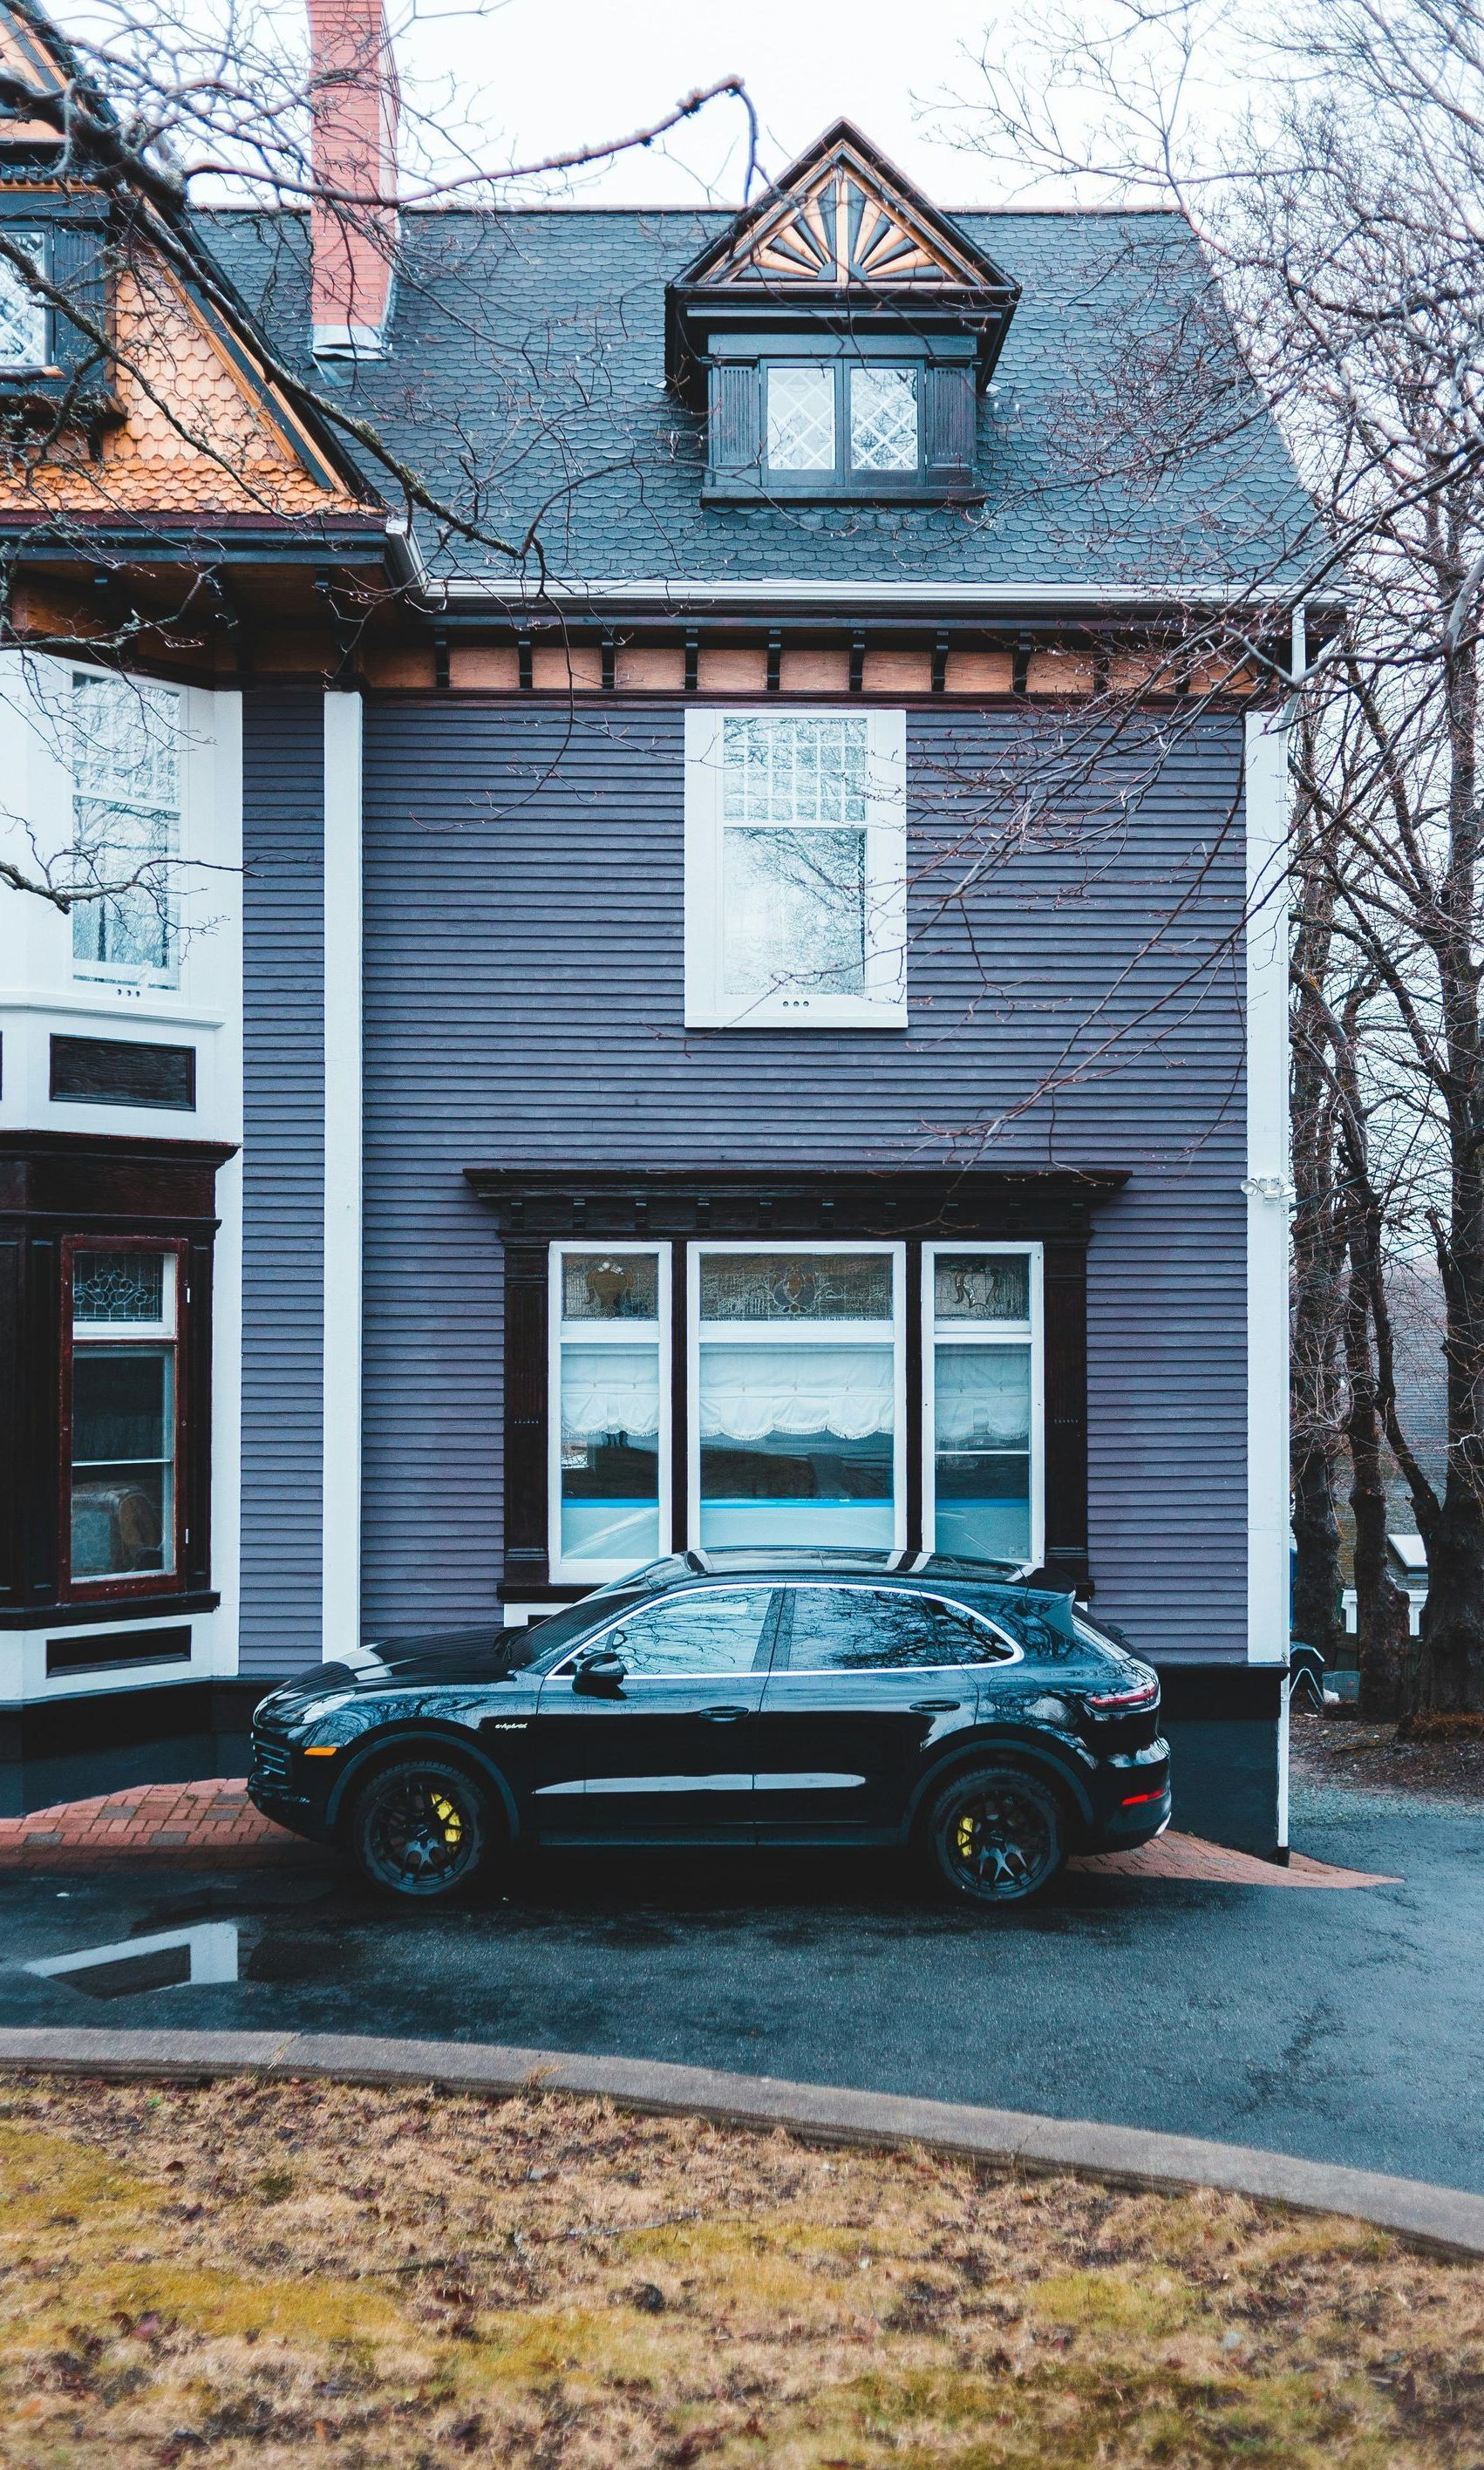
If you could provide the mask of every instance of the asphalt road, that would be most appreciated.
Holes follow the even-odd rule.
[[[545,1865],[520,1877],[507,1899],[440,1919],[381,1904],[339,1873],[20,1878],[0,1887],[0,2021],[143,2028],[310,2029],[482,2039],[684,2062],[1227,2139],[1484,2191],[1484,1806],[1403,1800],[1307,1785],[1295,1796],[1294,1840],[1314,1856],[1403,1876],[1399,1886],[1339,1892],[1073,1876],[1036,1906],[989,1918],[939,1908],[893,1864],[816,1860]],[[80,1958],[71,1972],[26,1969]]]

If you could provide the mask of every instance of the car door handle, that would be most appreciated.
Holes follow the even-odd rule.
[[[748,1708],[738,1705],[720,1705],[699,1711],[704,1719],[718,1722],[735,1720],[744,1716],[750,1712]]]
[[[949,1712],[957,1711],[963,1702],[956,1699],[942,1698],[929,1698],[911,1702],[910,1712],[927,1713]]]

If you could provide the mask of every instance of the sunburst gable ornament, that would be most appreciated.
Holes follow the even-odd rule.
[[[723,282],[771,281],[820,282],[843,289],[860,285],[882,287],[904,282],[962,285],[983,279],[975,270],[931,241],[904,208],[847,158],[834,160],[799,195],[782,202],[717,273]]]

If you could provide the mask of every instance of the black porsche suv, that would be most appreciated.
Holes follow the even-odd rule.
[[[917,1846],[953,1895],[980,1904],[1019,1900],[1047,1884],[1070,1851],[1131,1848],[1163,1830],[1170,1814],[1169,1748],[1158,1733],[1158,1678],[1063,1596],[1017,1583],[1009,1567],[967,1560],[797,1550],[688,1553],[633,1573],[525,1630],[471,1632],[386,1643],[350,1664],[326,1664],[276,1689],[256,1710],[249,1794],[266,1816],[313,1840],[348,1846],[370,1881],[407,1897],[435,1899],[462,1890],[510,1848]]]

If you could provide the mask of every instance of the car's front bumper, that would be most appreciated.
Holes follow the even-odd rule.
[[[316,1777],[312,1788],[302,1755],[292,1744],[255,1732],[246,1789],[253,1806],[274,1824],[317,1843],[331,1842],[333,1833],[324,1810],[324,1783]]]

